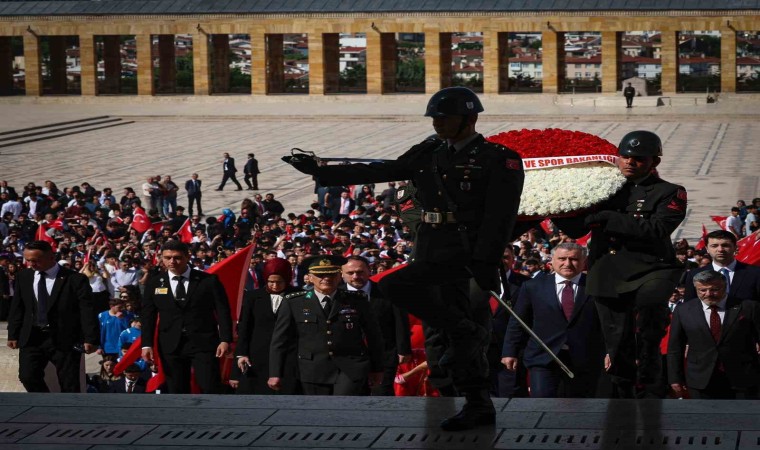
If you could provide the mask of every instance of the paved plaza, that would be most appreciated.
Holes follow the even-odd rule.
[[[303,212],[315,198],[313,181],[279,160],[295,146],[325,157],[393,158],[432,133],[429,119],[421,117],[426,96],[383,96],[373,101],[351,97],[326,97],[323,101],[294,97],[268,97],[257,103],[249,98],[211,97],[205,99],[176,97],[125,100],[113,98],[80,99],[7,99],[0,103],[0,132],[104,115],[122,118],[135,123],[58,138],[0,148],[0,177],[18,188],[29,181],[40,183],[49,178],[62,187],[87,181],[100,189],[109,186],[120,196],[122,187],[131,186],[138,192],[147,175],[171,175],[180,186],[196,171],[204,181],[203,212],[214,216],[227,207],[237,211],[248,191],[236,192],[230,183],[223,192],[214,192],[220,180],[222,153],[227,152],[236,158],[242,184],[242,168],[248,152],[255,153],[262,171],[258,179],[262,193],[272,192],[285,206],[287,212]],[[660,134],[665,144],[665,156],[659,172],[666,180],[684,185],[690,194],[686,220],[672,237],[684,237],[694,243],[701,234],[702,223],[711,228],[710,214],[726,215],[736,200],[760,196],[758,180],[760,129],[757,124],[759,102],[742,99],[712,104],[680,105],[658,108],[650,100],[627,112],[620,104],[623,98],[579,98],[574,101],[543,96],[512,99],[485,98],[486,113],[479,120],[478,129],[486,136],[513,129],[554,127],[589,132],[617,144],[622,136],[633,129],[648,129]],[[0,393],[23,390],[17,380],[17,353],[7,350],[3,331],[0,343]],[[96,370],[98,357],[88,357],[88,371]],[[181,193],[179,202],[185,204],[185,194]]]

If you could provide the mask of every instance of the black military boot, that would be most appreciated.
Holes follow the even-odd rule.
[[[466,402],[461,411],[455,415],[442,421],[440,425],[441,429],[445,431],[460,431],[472,429],[481,426],[491,426],[495,425],[495,409],[492,401],[489,395],[488,389],[480,389],[478,390],[469,391],[465,394]]]
[[[476,357],[481,357],[483,352],[483,348],[487,346],[490,340],[490,332],[485,328],[468,319],[461,319],[454,328],[447,333],[449,340],[448,347],[438,361],[440,367],[448,369],[468,367]]]

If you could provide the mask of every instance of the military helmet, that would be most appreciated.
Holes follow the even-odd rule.
[[[437,117],[453,115],[470,115],[485,111],[477,95],[470,89],[463,87],[449,87],[441,90],[434,94],[430,99],[427,106],[425,114],[426,117]]]
[[[639,130],[628,133],[624,136],[621,141],[618,148],[618,152],[620,156],[645,157],[651,157],[662,156],[662,144],[660,138],[654,133],[649,131]]]

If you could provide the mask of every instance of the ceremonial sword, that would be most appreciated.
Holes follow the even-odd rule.
[[[505,307],[508,312],[519,324],[551,357],[570,378],[574,378],[574,374],[534,332],[515,312],[506,301],[503,300],[499,294],[492,290],[488,292],[499,301],[500,304]]]

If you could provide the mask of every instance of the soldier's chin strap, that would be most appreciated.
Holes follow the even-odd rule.
[[[467,126],[469,122],[469,115],[462,115],[461,118],[460,124],[457,131],[456,135],[459,136],[464,130]]]

